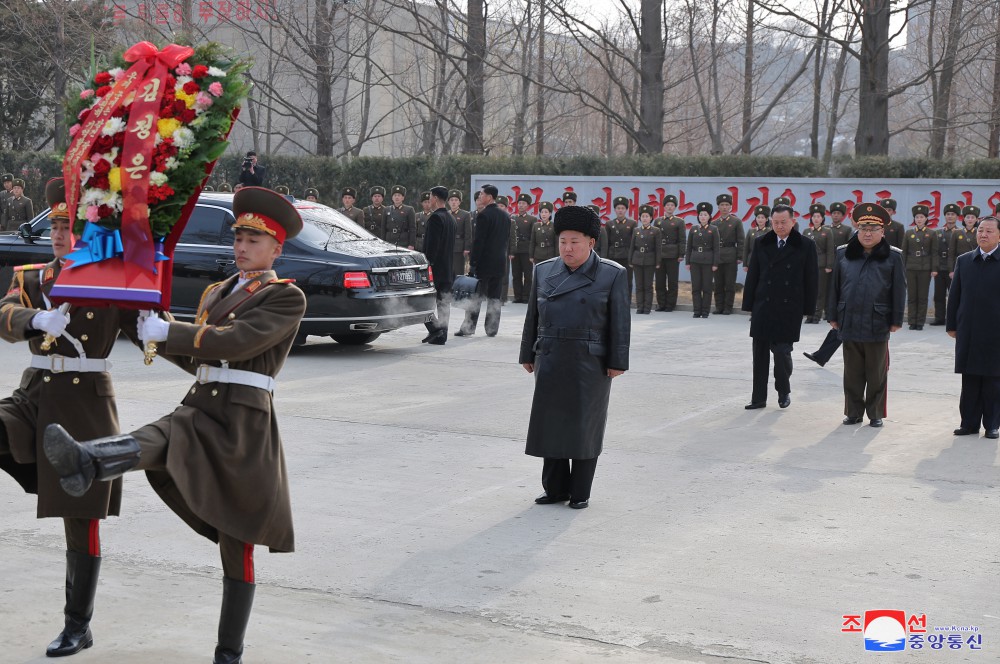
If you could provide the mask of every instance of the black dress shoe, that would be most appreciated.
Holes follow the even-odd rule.
[[[473,331],[467,331],[463,330],[459,329],[461,330],[455,332],[453,336],[460,337],[473,336],[475,332]]]
[[[496,332],[491,332],[493,333],[487,332],[486,335],[488,337],[496,337],[498,333]]]
[[[942,326],[946,324],[944,320],[938,319],[936,319],[929,324],[932,326]]]
[[[810,324],[816,324],[818,323],[818,319],[813,317],[811,317],[806,319],[805,323]]]
[[[923,324],[919,324],[915,326],[915,329],[918,331],[922,331],[924,326]]]
[[[433,336],[426,342],[430,345],[445,345],[447,340],[447,333],[442,333]]]
[[[675,308],[676,307],[670,306],[666,306],[668,307],[664,307],[662,310],[666,312],[673,312]]]
[[[569,502],[569,507],[575,509],[585,509],[589,507],[589,499],[587,500],[577,501],[573,501]]]
[[[421,341],[421,343],[427,343],[434,337],[436,333],[431,333],[424,337]]]
[[[1000,430],[996,429],[992,429],[987,431],[984,435],[985,438],[990,439],[998,439],[1000,436]]]
[[[702,313],[700,317],[706,319],[709,318],[709,314],[707,313]]]
[[[697,312],[695,312],[692,317],[695,318],[700,318],[701,316],[701,314]]]
[[[845,425],[854,425],[863,422],[863,417],[854,417],[848,416],[843,419],[842,424]]]
[[[732,310],[731,309],[727,309],[723,311],[720,313],[723,315],[730,315],[732,314]]]
[[[543,493],[533,501],[537,504],[552,504],[560,502],[564,502],[570,499],[570,495],[554,496],[550,496],[546,493]]]
[[[761,409],[766,407],[766,402],[752,402],[744,406],[745,410]]]
[[[778,404],[780,408],[786,408],[790,406],[791,401],[790,394],[785,394],[783,395],[779,395],[779,399]]]
[[[825,366],[825,362],[820,362],[812,353],[804,352],[803,351],[803,355],[808,359],[812,361],[821,367]]]
[[[963,427],[958,427],[953,432],[954,436],[979,435],[979,429],[972,429]]]
[[[655,311],[660,312],[664,312],[668,310],[667,307],[663,306],[665,307],[657,307],[655,310]]]
[[[879,428],[883,427],[883,422],[882,418],[877,418],[870,420],[869,426],[875,428]]]
[[[917,326],[913,324],[910,324],[908,327],[909,330],[916,330],[917,328]]]

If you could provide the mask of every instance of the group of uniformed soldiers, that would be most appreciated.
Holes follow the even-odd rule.
[[[34,216],[32,200],[24,195],[25,182],[21,178],[16,178],[10,173],[2,174],[2,181],[3,187],[0,191],[0,232],[17,230],[21,224],[31,220]]]

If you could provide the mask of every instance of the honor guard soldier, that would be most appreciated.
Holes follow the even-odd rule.
[[[415,212],[413,208],[404,204],[406,188],[400,185],[396,185],[391,188],[391,197],[394,204],[389,208],[384,227],[384,240],[397,246],[413,248],[414,244],[415,220]]]
[[[693,318],[708,318],[711,305],[713,278],[714,274],[718,269],[720,249],[719,232],[711,221],[713,207],[711,203],[703,202],[697,205],[698,222],[692,226],[688,233],[685,257],[691,276],[693,311]]]
[[[14,179],[12,189],[11,195],[7,202],[7,208],[6,221],[4,230],[17,230],[20,225],[31,220],[34,216],[33,206],[31,199],[23,195],[25,183],[22,179]]]
[[[380,239],[385,239],[384,234],[385,221],[387,216],[387,209],[383,204],[385,192],[385,188],[380,186],[375,186],[370,189],[371,204],[364,209],[364,222],[363,227],[369,232]]]
[[[318,189],[310,187],[305,190],[304,195],[304,199],[309,202],[318,202]]]
[[[291,196],[290,189],[287,185],[279,185],[275,187],[275,191],[279,194],[286,196]]]
[[[754,218],[750,230],[746,233],[744,245],[744,252],[743,259],[744,271],[748,271],[751,258],[754,246],[754,241],[760,236],[768,232],[770,223],[769,221],[771,210],[769,206],[763,205],[755,206],[754,213]]]
[[[561,198],[563,206],[572,205],[576,205],[578,198],[576,192],[564,192]]]
[[[511,262],[515,303],[527,303],[528,295],[531,291],[532,273],[532,265],[530,247],[530,242],[533,228],[538,218],[527,213],[528,207],[532,201],[530,194],[522,193],[517,197],[517,212],[511,215],[512,222],[509,246],[509,258]]]
[[[633,271],[629,264],[629,249],[631,245],[632,235],[637,224],[637,222],[626,217],[629,201],[626,197],[615,197],[613,201],[616,217],[606,224],[609,244],[608,251],[608,258],[627,269],[627,282],[629,290],[629,301],[631,304],[631,295],[633,288]]]
[[[351,187],[345,187],[342,191],[342,206],[337,211],[346,216],[360,226],[365,227],[365,211],[354,206],[357,199],[357,190]]]
[[[63,518],[66,542],[66,577],[63,632],[46,648],[48,657],[69,656],[93,645],[94,639],[90,628],[101,565],[100,520],[120,513],[122,481],[102,483],[76,497],[69,497],[59,486],[59,477],[42,452],[45,426],[56,421],[75,436],[92,437],[118,432],[118,420],[108,357],[120,332],[136,340],[137,312],[120,312],[116,307],[70,307],[66,313],[50,308],[49,293],[72,246],[72,226],[62,179],[50,180],[45,189],[51,225],[50,240],[55,259],[48,263],[15,267],[13,282],[0,304],[0,337],[9,342],[28,341],[32,359],[13,395],[0,401],[0,467],[12,476],[27,493],[36,494],[38,518]]]
[[[830,205],[831,226],[830,229],[833,234],[834,240],[834,244],[838,247],[847,243],[854,231],[849,224],[843,223],[847,214],[847,206],[841,202],[835,202]]]
[[[8,203],[9,199],[12,197],[13,175],[8,173],[2,175],[2,189],[0,189],[0,231],[7,230],[6,223],[6,218]]]
[[[661,245],[660,260],[655,271],[655,288],[657,304],[657,311],[673,311],[677,304],[680,263],[683,259],[686,229],[686,225],[683,219],[674,215],[677,203],[677,197],[671,194],[664,197],[663,207],[664,215],[652,221],[652,225],[660,230],[660,239]]]
[[[602,222],[599,235],[599,238],[595,244],[594,250],[598,257],[606,258],[608,254],[608,238],[607,229],[604,223]],[[594,213],[600,220],[600,208],[596,205],[590,204],[585,206]]]
[[[938,258],[938,234],[927,226],[929,208],[925,205],[917,205],[912,208],[914,227],[906,230],[903,242],[902,257],[906,272],[908,301],[907,306],[909,330],[922,330],[927,317],[928,298],[931,279],[937,274],[936,269]]]
[[[978,248],[977,233],[978,219],[981,211],[979,207],[972,205],[962,207],[961,213],[963,220],[963,227],[953,232],[949,246],[949,275],[953,277],[955,263],[958,256]]]
[[[213,192],[215,191],[214,187],[213,187],[209,185],[205,185],[202,189],[203,192]]]
[[[226,193],[233,193],[233,187],[228,183],[222,183],[219,187],[219,192]]]
[[[458,190],[450,190],[448,200],[449,210],[456,223],[456,232],[454,245],[453,266],[454,275],[458,276],[467,274],[466,259],[472,247],[473,234],[472,215],[460,207],[462,202],[462,192]]]
[[[806,323],[815,324],[822,318],[825,306],[830,273],[832,273],[835,256],[836,244],[832,231],[825,226],[826,209],[823,204],[812,204],[810,208],[810,226],[802,235],[808,237],[813,240],[817,254],[818,280],[818,293],[815,313],[806,319]]]
[[[744,228],[739,218],[732,214],[732,195],[722,194],[716,197],[720,216],[714,223],[718,230],[720,243],[720,257],[714,285],[715,305],[716,313],[727,315],[732,314],[735,298],[738,265],[742,258],[744,238]]]
[[[885,228],[885,239],[891,246],[901,250],[906,228],[899,222],[894,218],[897,211],[897,202],[891,198],[881,199],[879,204],[888,211],[891,219],[890,223]]]
[[[650,314],[652,305],[654,274],[661,261],[662,255],[661,230],[652,225],[652,220],[655,209],[649,205],[644,205],[639,208],[640,214],[640,221],[633,233],[629,253],[630,257],[629,262],[635,277],[637,314]]]
[[[424,237],[425,239],[427,221],[432,213],[430,201],[430,192],[426,191],[421,193],[420,197],[422,210],[415,214],[413,235],[414,239],[413,248],[417,251],[423,251]]]
[[[205,290],[193,323],[148,316],[138,327],[142,343],[164,342],[163,355],[198,378],[177,408],[161,419],[129,434],[79,441],[66,430],[52,424],[45,430],[44,453],[59,475],[63,489],[72,496],[113,479],[130,470],[142,470],[163,501],[197,533],[219,544],[223,573],[223,596],[214,663],[237,664],[242,661],[243,645],[255,593],[254,545],[266,546],[273,552],[293,552],[294,534],[285,459],[273,399],[277,376],[295,339],[307,303],[304,294],[290,280],[278,278],[272,268],[285,242],[302,231],[302,220],[291,202],[263,187],[244,187],[233,198],[234,253],[239,272]]]
[[[950,257],[951,236],[957,229],[957,221],[961,211],[961,207],[953,203],[943,206],[944,226],[937,230],[937,253],[936,264],[937,274],[934,280],[934,298],[935,314],[931,326],[941,326],[946,324],[947,298],[951,283],[950,272],[952,268]]]
[[[540,219],[533,224],[529,239],[528,251],[531,263],[534,265],[554,257],[559,253],[556,241],[552,219],[553,207],[551,203],[546,202],[539,205]]]

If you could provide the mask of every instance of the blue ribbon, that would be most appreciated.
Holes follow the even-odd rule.
[[[73,252],[67,255],[65,259],[73,261],[72,268],[101,261],[110,258],[123,256],[123,246],[119,230],[109,230],[95,223],[86,223],[82,237],[77,241]]]

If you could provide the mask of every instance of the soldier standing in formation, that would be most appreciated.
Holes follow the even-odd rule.
[[[31,199],[23,195],[25,183],[22,179],[14,179],[11,194],[7,202],[4,230],[16,230],[23,223],[30,221],[34,215],[33,207]]]
[[[366,216],[364,211],[358,208],[354,207],[357,197],[357,193],[355,189],[351,187],[345,187],[342,191],[342,207],[337,210],[346,216],[360,226],[365,227]]]
[[[541,204],[539,208],[540,219],[533,225],[529,238],[528,252],[532,266],[557,256],[557,248],[552,220],[553,204],[545,202]],[[530,287],[528,291],[530,296]]]
[[[223,183],[219,185],[219,192],[224,193],[233,193],[233,186],[228,183]]]
[[[893,199],[887,198],[880,201],[880,205],[888,211],[891,220],[885,229],[885,239],[893,248],[902,249],[902,244],[906,229],[903,224],[896,220],[895,217],[897,210],[897,202]]]
[[[530,194],[521,193],[517,199],[517,213],[511,215],[511,228],[509,248],[509,258],[511,262],[513,275],[514,303],[527,303],[528,296],[531,290],[532,274],[532,265],[530,249],[530,243],[533,227],[538,219],[526,212],[531,202]]]
[[[414,215],[413,245],[411,248],[422,252],[426,233],[426,227],[427,221],[432,213],[430,197],[430,192],[426,191],[421,193],[420,197],[422,210]]]
[[[742,222],[732,212],[732,195],[722,194],[716,197],[719,208],[719,217],[714,223],[718,233],[720,248],[718,267],[714,286],[715,314],[731,315],[734,306],[738,265],[742,257],[742,250],[744,239],[744,230]]]
[[[652,225],[652,219],[655,209],[649,205],[644,205],[640,207],[640,223],[633,232],[629,253],[629,262],[635,276],[637,314],[650,314],[652,305],[654,273],[661,261],[662,254],[661,231]]]
[[[935,268],[938,258],[938,234],[926,226],[930,209],[925,205],[917,205],[912,208],[915,227],[907,230],[904,236],[902,251],[902,256],[906,274],[908,300],[907,307],[909,330],[922,330],[927,317],[928,298],[931,279],[937,275]]]
[[[979,207],[972,205],[962,207],[961,213],[963,218],[963,227],[952,233],[949,246],[949,276],[953,278],[954,268],[958,256],[978,248],[977,237],[978,218],[981,212]]]
[[[598,257],[607,258],[608,252],[608,236],[607,229],[602,221],[598,240],[595,244],[594,250]],[[591,204],[586,206],[589,209],[600,219],[600,208],[596,205]]]
[[[825,225],[826,207],[822,204],[812,204],[810,208],[810,226],[802,235],[812,239],[817,253],[818,279],[818,294],[816,304],[816,311],[806,319],[806,323],[817,324],[823,315],[826,299],[829,276],[832,271],[835,258],[836,244],[832,233]]]
[[[508,296],[511,285],[511,262],[506,250],[504,256],[506,275],[502,281],[500,302],[503,307],[508,302]],[[498,208],[510,217],[510,201],[508,197],[501,195],[496,198],[496,203]],[[508,228],[507,245],[509,248],[509,238],[510,228]]]
[[[629,301],[631,304],[631,295],[633,288],[633,271],[629,264],[629,251],[636,222],[626,217],[629,200],[625,197],[616,197],[614,203],[616,217],[607,223],[608,241],[608,258],[625,268],[627,272],[627,282],[629,293]]]
[[[660,261],[655,271],[655,285],[657,305],[656,311],[673,311],[677,301],[680,263],[683,259],[683,249],[685,241],[686,226],[683,219],[674,215],[678,198],[672,194],[664,197],[663,215],[652,222],[661,232],[661,242]]]
[[[711,203],[704,202],[697,204],[698,223],[692,226],[688,234],[685,258],[691,274],[693,318],[708,318],[711,305],[713,278],[714,274],[718,269],[720,249],[719,233],[711,221],[713,207]]]
[[[291,196],[290,189],[287,185],[279,185],[275,187],[274,191],[284,196]]]
[[[309,202],[318,202],[318,190],[314,188],[307,188],[304,193],[304,199]]]
[[[763,205],[755,206],[754,217],[750,230],[746,233],[744,245],[743,264],[744,272],[748,271],[755,241],[758,237],[766,233],[770,230],[770,218],[771,210],[769,206]]]
[[[574,192],[568,191],[564,192],[561,198],[563,206],[577,205],[578,195]]]
[[[462,192],[458,190],[450,190],[448,201],[450,212],[456,223],[453,262],[453,272],[455,276],[465,275],[467,270],[466,265],[466,259],[472,247],[473,234],[472,217],[469,211],[461,210]]]
[[[374,236],[384,240],[384,229],[388,211],[383,204],[385,192],[384,187],[379,186],[375,186],[370,189],[370,194],[371,204],[364,209],[364,222],[363,227]]]
[[[388,210],[385,219],[383,240],[399,247],[413,248],[414,244],[415,212],[412,207],[404,204],[406,188],[400,185],[394,185],[391,190],[391,196],[393,204]]]
[[[830,205],[831,226],[830,229],[832,231],[835,248],[847,243],[854,231],[849,224],[843,224],[847,213],[847,208],[845,204],[841,202],[835,202]]]
[[[934,296],[935,314],[934,319],[930,324],[934,326],[942,326],[946,324],[947,298],[951,283],[950,272],[951,268],[950,255],[951,235],[956,231],[956,225],[961,209],[957,204],[951,203],[945,205],[943,209],[944,219],[944,226],[937,230],[937,255],[935,259],[937,272],[934,281]]]
[[[3,186],[0,190],[0,231],[8,230],[6,224],[6,219],[8,202],[12,195],[13,175],[9,173],[2,175],[2,180]]]

